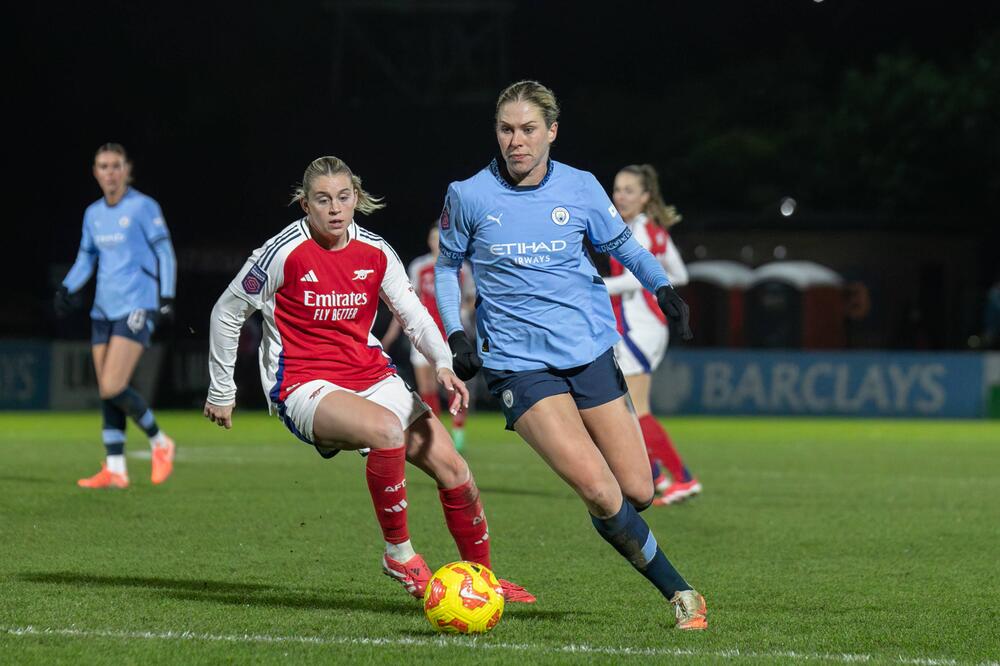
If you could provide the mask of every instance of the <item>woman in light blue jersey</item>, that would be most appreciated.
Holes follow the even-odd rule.
[[[496,105],[495,128],[501,156],[471,178],[450,185],[440,221],[440,248],[436,271],[438,305],[453,353],[456,373],[465,380],[482,370],[490,391],[501,401],[507,422],[583,499],[597,531],[673,604],[676,627],[683,629],[707,628],[705,601],[669,563],[639,512],[650,505],[654,491],[640,427],[628,406],[626,385],[612,350],[619,339],[606,287],[585,252],[584,237],[600,252],[609,252],[655,294],[660,308],[690,338],[687,307],[674,291],[658,261],[636,242],[593,174],[550,159],[550,148],[557,136],[559,107],[551,90],[534,81],[520,81],[503,90]],[[462,329],[459,312],[458,270],[465,259],[471,263],[477,290],[477,335],[474,347]]]
[[[115,143],[106,143],[95,152],[93,174],[104,195],[85,210],[79,253],[75,262],[56,293],[54,302],[57,315],[64,316],[74,309],[79,300],[76,296],[97,269],[95,301],[91,310],[93,359],[103,410],[102,437],[106,452],[106,461],[96,475],[78,480],[78,485],[85,488],[126,488],[129,483],[124,454],[126,420],[129,415],[149,438],[152,449],[151,483],[162,484],[172,473],[175,444],[159,427],[144,398],[128,384],[158,322],[172,318],[175,289],[176,261],[168,230],[156,200],[131,187],[131,165],[124,147]]]

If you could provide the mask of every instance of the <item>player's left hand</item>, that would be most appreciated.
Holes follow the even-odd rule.
[[[457,376],[466,381],[473,378],[483,365],[473,345],[462,330],[457,330],[448,337],[448,344],[452,352],[454,371]]]
[[[437,371],[437,378],[439,382],[448,392],[450,396],[449,403],[449,411],[454,416],[464,409],[468,409],[469,405],[469,392],[464,382],[458,378],[452,370],[447,368],[439,368]]]
[[[689,320],[690,316],[689,307],[671,285],[666,285],[657,289],[656,296],[659,307],[671,323],[674,324],[683,339],[688,340],[693,338]]]

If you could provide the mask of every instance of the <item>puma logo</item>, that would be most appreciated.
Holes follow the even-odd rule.
[[[499,226],[503,226],[502,225],[501,219],[504,213],[502,212],[495,216],[491,215],[487,215],[486,218],[488,221],[492,221],[496,222]]]

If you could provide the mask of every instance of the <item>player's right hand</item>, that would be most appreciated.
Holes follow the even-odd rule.
[[[459,379],[466,381],[474,377],[482,366],[482,362],[472,344],[468,339],[464,331],[456,331],[448,337],[448,343],[453,355],[453,369]]]
[[[74,296],[64,285],[60,285],[54,295],[53,305],[55,313],[60,318],[68,316],[74,312],[79,306],[79,299]]]
[[[216,405],[206,401],[203,412],[204,416],[221,427],[228,429],[232,429],[232,413],[234,408],[234,404],[224,406]]]
[[[159,304],[157,318],[157,326],[169,327],[173,323],[175,316],[175,298],[161,297]]]

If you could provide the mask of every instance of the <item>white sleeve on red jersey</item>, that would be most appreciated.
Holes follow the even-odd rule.
[[[254,251],[220,297],[213,309],[210,321],[210,337],[209,366],[210,382],[208,402],[218,405],[228,405],[234,402],[236,390],[233,375],[237,352],[240,330],[248,317],[273,301],[274,295],[283,282],[283,272],[284,260],[295,247],[310,236],[304,219],[291,224]]]
[[[688,272],[685,264],[678,250],[670,237],[668,235],[666,255],[660,259],[663,266],[672,285],[676,287],[684,285],[689,282]]]
[[[216,303],[211,313],[210,326],[209,370],[210,382],[207,399],[210,404],[223,406],[235,403],[236,387],[233,377],[241,329],[246,320],[258,309],[251,303],[233,293],[230,289],[226,289]]]
[[[302,242],[310,238],[307,224],[304,218],[289,225],[253,252],[228,287],[231,292],[255,306],[256,309],[263,309],[266,302],[271,301],[284,281],[284,263],[289,253]]]
[[[386,269],[380,289],[381,296],[393,313],[401,322],[404,332],[418,351],[422,354],[438,368],[452,368],[451,354],[435,322],[417,296],[396,253],[388,243],[381,239],[368,242],[379,243],[387,261]]]
[[[415,291],[419,297],[420,291],[419,274],[427,255],[421,255],[411,261],[408,267],[408,278]]]

